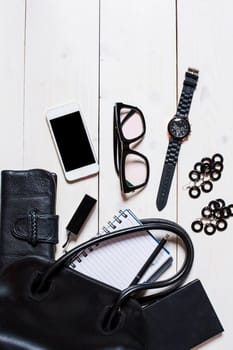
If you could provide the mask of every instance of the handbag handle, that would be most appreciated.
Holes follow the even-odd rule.
[[[114,238],[147,230],[164,230],[173,233],[179,237],[183,243],[186,251],[184,261],[180,269],[171,277],[161,281],[133,285],[123,290],[113,305],[111,305],[105,323],[104,328],[106,332],[111,331],[115,328],[120,318],[122,305],[132,294],[136,299],[143,304],[148,303],[166,295],[180,286],[184,282],[190,271],[193,263],[194,255],[194,251],[192,242],[187,232],[180,226],[174,222],[162,219],[153,219],[141,219],[142,225],[124,229],[110,233],[91,239],[86,242],[81,244],[61,257],[54,263],[49,268],[42,276],[35,291],[33,292],[40,293],[49,288],[50,283],[54,275],[60,270],[65,267],[82,251],[94,245]],[[156,289],[158,288],[164,288],[163,290],[148,296],[137,297],[136,293],[152,289]]]
[[[127,288],[122,291],[119,298],[116,302],[114,309],[115,310],[119,309],[121,305],[127,298],[133,294],[151,289],[154,289],[167,287],[166,289],[151,295],[147,296],[138,297],[138,300],[143,304],[153,301],[157,298],[167,295],[182,284],[190,272],[193,263],[194,255],[194,251],[192,242],[187,232],[179,225],[169,220],[151,218],[141,220],[142,225],[124,229],[93,238],[85,242],[74,248],[54,262],[49,268],[41,277],[40,281],[37,285],[36,292],[39,293],[45,290],[48,286],[54,275],[61,269],[65,267],[80,253],[84,250],[92,246],[111,239],[122,236],[134,234],[138,232],[150,230],[164,230],[175,234],[181,239],[184,245],[186,253],[185,256],[184,261],[180,269],[171,277],[161,281],[159,281],[134,285]]]

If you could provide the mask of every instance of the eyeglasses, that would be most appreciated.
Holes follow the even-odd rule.
[[[127,193],[143,187],[147,184],[149,177],[149,163],[146,157],[142,154],[132,149],[142,140],[146,130],[145,120],[142,111],[136,107],[117,102],[114,107],[113,137],[114,143],[114,161],[115,169],[120,179],[121,191]]]

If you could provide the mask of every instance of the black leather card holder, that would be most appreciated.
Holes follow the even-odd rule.
[[[144,308],[144,315],[146,322],[146,326],[148,341],[148,350],[189,350],[216,335],[223,332],[223,328],[209,299],[200,281],[198,280],[194,280],[176,291],[152,304]]]

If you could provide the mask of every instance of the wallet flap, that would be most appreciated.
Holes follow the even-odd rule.
[[[24,217],[17,218],[13,226],[12,231],[12,235],[16,238],[27,241],[29,243],[35,246],[36,244],[41,242],[46,243],[58,244],[58,215],[40,214],[31,210],[28,215]]]

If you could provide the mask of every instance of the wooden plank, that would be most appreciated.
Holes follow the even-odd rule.
[[[100,225],[106,223],[121,207],[130,207],[139,218],[148,217],[164,217],[175,220],[176,214],[176,183],[174,179],[167,207],[160,214],[156,207],[156,196],[168,143],[167,130],[167,124],[170,116],[174,114],[176,103],[176,74],[175,9],[174,2],[149,0],[143,3],[139,0],[133,1],[125,1],[102,0],[100,16],[100,95],[100,164],[101,168],[100,177]],[[113,151],[113,107],[116,102],[121,102],[139,107],[144,113],[147,129],[144,139],[135,149],[148,157],[150,164],[150,177],[148,185],[139,193],[134,193],[128,196],[123,196],[120,191],[120,184],[114,168]]]
[[[0,2],[0,42],[1,46],[0,65],[0,74],[1,78],[0,87],[1,113],[0,149],[1,169],[17,169],[23,167],[23,113],[24,91],[24,36],[25,14],[25,4],[24,0],[15,0],[10,2],[5,0]]]
[[[70,184],[65,181],[46,123],[45,116],[48,109],[71,102],[79,102],[97,154],[98,154],[98,61],[99,45],[98,41],[99,33],[99,9],[97,1],[89,0],[78,0],[63,1],[48,0],[44,1],[27,1],[26,62],[26,82],[25,123],[25,167],[40,167],[58,173],[58,193],[57,210],[60,217],[60,244],[64,242],[66,225],[81,201],[85,193],[97,198],[98,194],[98,176],[83,180]],[[97,232],[98,211],[96,207],[93,217],[86,226],[82,233],[81,239],[91,236]],[[58,249],[58,256],[61,252],[61,244]]]
[[[178,0],[178,37],[179,89],[180,89],[185,70],[190,66],[194,66],[200,70],[200,77],[197,90],[194,97],[190,117],[192,125],[192,133],[188,141],[183,147],[179,167],[179,222],[189,231],[194,242],[195,250],[195,260],[191,278],[200,278],[204,285],[225,329],[225,334],[214,341],[210,341],[199,349],[230,349],[232,345],[232,317],[230,311],[233,307],[232,295],[233,291],[231,264],[231,256],[233,237],[231,232],[233,223],[232,219],[228,220],[228,229],[223,232],[218,232],[212,236],[208,236],[203,233],[195,233],[191,231],[190,226],[193,220],[200,217],[201,209],[208,204],[211,199],[223,198],[227,204],[232,203],[232,156],[233,140],[232,136],[233,122],[231,117],[233,108],[231,83],[233,76],[231,65],[233,60],[232,39],[232,17],[233,5],[231,1],[226,1],[219,7],[218,1],[190,1]],[[216,153],[221,153],[224,157],[224,168],[221,179],[213,184],[213,189],[209,194],[202,193],[199,199],[191,199],[183,187],[188,181],[188,174],[196,162],[200,161],[204,157],[210,157]]]

